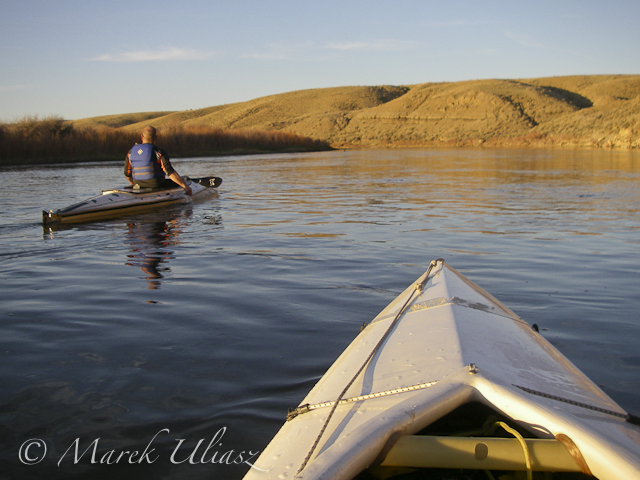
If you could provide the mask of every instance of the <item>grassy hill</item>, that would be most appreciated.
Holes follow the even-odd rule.
[[[627,148],[640,148],[640,75],[602,75],[598,76],[575,76],[509,80],[495,79],[445,83],[432,83],[404,86],[344,87],[306,90],[264,97],[245,102],[180,112],[166,112],[123,115],[80,120],[73,123],[89,125],[93,122],[128,129],[140,129],[143,125],[152,124],[158,127],[202,125],[236,129],[280,130],[329,142],[334,147],[471,146],[565,146]]]

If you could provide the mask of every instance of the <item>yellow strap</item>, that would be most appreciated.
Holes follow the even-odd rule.
[[[510,427],[505,423],[500,421],[496,421],[494,425],[500,426],[505,430],[510,433],[516,438],[517,438],[523,449],[525,458],[525,462],[527,470],[527,480],[532,480],[532,476],[533,474],[531,464],[531,460],[528,448],[526,443],[524,439],[521,434],[514,429]]]

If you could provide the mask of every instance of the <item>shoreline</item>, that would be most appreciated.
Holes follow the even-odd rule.
[[[125,162],[126,151],[122,154],[105,154],[92,157],[84,155],[72,156],[62,156],[38,158],[29,158],[0,161],[0,167],[40,166],[45,165],[75,164],[84,163],[96,163],[120,161]],[[337,150],[332,148],[315,149],[293,148],[271,149],[240,148],[236,149],[220,150],[204,152],[198,152],[181,155],[171,155],[171,161],[182,159],[205,157],[242,156],[273,154],[300,153]]]
[[[636,152],[640,151],[638,147],[618,147],[571,144],[520,144],[515,142],[506,144],[487,142],[479,144],[471,144],[454,141],[424,144],[382,145],[373,146],[351,145],[337,145],[324,149],[292,149],[270,150],[244,149],[230,150],[183,155],[176,155],[171,157],[172,161],[183,159],[232,156],[246,156],[272,154],[288,154],[346,150],[380,150],[431,149],[488,150],[571,150],[625,152]],[[112,156],[103,155],[97,158],[79,157],[64,157],[18,160],[14,162],[8,162],[0,163],[0,167],[22,167],[90,163],[102,163],[124,161],[124,155]]]

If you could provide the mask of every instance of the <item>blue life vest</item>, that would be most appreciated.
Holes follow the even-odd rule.
[[[156,179],[162,182],[165,178],[165,174],[160,164],[157,160],[154,150],[154,145],[150,143],[146,143],[142,144],[136,144],[131,150],[129,159],[131,165],[133,181],[142,181]]]

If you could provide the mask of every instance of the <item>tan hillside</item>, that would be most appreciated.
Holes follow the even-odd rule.
[[[313,130],[315,135],[303,134],[315,138],[322,138],[323,132],[331,129],[336,118],[341,117],[346,113],[357,111],[383,104],[406,93],[408,87],[388,87],[343,87],[297,91],[264,97],[246,102],[168,114],[154,120],[154,125],[159,126],[175,123],[202,124],[227,128],[244,128],[274,130],[286,130],[298,133],[304,131]],[[126,128],[139,128],[144,125],[145,121],[130,125]]]
[[[148,122],[158,126],[180,123],[193,125],[200,124],[230,128],[282,130],[330,142],[335,147],[452,146],[568,146],[640,148],[640,75],[604,75],[600,76],[576,76],[510,80],[481,80],[447,83],[431,83],[407,86],[346,87],[305,90],[264,97],[250,101],[189,111],[168,113],[131,122],[122,128],[139,128]]]
[[[142,113],[135,113],[103,116],[95,117],[73,121],[74,126],[80,128],[84,126],[90,127],[103,126],[115,128],[118,128],[137,123],[142,123],[174,112],[144,112]]]

